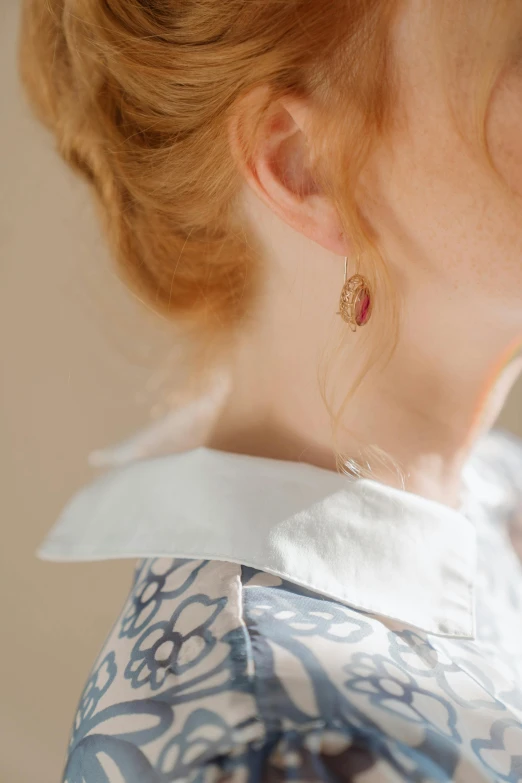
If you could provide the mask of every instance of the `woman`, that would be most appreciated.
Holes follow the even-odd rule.
[[[64,779],[70,783],[194,781],[518,781],[522,779],[522,570],[510,538],[520,511],[522,451],[517,440],[491,427],[521,365],[513,357],[522,337],[522,7],[518,0],[328,0],[221,0],[26,0],[21,37],[21,71],[34,106],[55,135],[61,155],[93,185],[114,253],[135,292],[175,321],[194,356],[194,379],[224,367],[230,390],[204,435],[187,449],[136,459],[105,474],[73,498],[41,552],[50,559],[139,557],[135,584],[86,685],[74,725]]]

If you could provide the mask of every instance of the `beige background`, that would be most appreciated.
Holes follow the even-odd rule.
[[[55,157],[49,136],[31,119],[17,84],[15,62],[17,1],[0,0],[0,347],[1,365],[0,442],[2,515],[4,544],[1,549],[0,592],[2,596],[0,722],[0,783],[57,783],[60,779],[66,743],[75,707],[89,668],[127,592],[131,576],[132,562],[71,565],[43,563],[34,558],[34,551],[72,492],[94,475],[85,458],[90,451],[120,438],[145,422],[154,399],[154,384],[173,335],[165,324],[145,313],[115,277],[93,216],[88,193]],[[522,434],[522,389],[517,387],[504,410],[501,423]]]

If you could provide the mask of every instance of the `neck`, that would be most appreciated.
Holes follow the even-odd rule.
[[[368,444],[375,448],[366,453],[384,453],[388,459],[369,459],[372,478],[457,508],[460,501],[462,467],[478,437],[493,425],[522,367],[522,359],[513,359],[521,340],[519,335],[498,332],[472,318],[451,319],[451,306],[443,323],[435,303],[430,314],[429,297],[422,302],[422,321],[416,317],[416,308],[410,303],[407,320],[403,322],[398,346],[387,365],[370,372],[346,408],[342,418],[341,453],[358,464]],[[330,419],[317,383],[317,363],[320,350],[303,330],[303,317],[293,320],[286,309],[284,324],[269,317],[270,328],[258,328],[255,334],[244,335],[232,365],[232,392],[205,442],[209,447],[285,460],[304,461],[332,470],[337,468]],[[349,349],[352,359],[358,356],[360,338],[353,334]],[[343,391],[350,388],[350,375],[342,375]],[[356,363],[343,356],[344,368]]]

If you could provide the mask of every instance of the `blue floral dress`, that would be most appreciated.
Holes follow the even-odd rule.
[[[66,783],[218,783],[345,781],[368,783],[400,781],[522,781],[522,569],[516,550],[522,476],[522,451],[519,441],[496,430],[483,438],[465,469],[467,491],[457,512],[410,494],[368,482],[353,481],[315,468],[204,450],[138,462],[100,478],[74,498],[41,550],[42,557],[64,560],[140,556],[130,594],[85,687],[74,724],[64,776]]]

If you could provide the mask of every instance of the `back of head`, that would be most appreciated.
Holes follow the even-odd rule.
[[[373,139],[383,127],[392,95],[387,79],[387,35],[395,3],[388,0],[329,0],[328,4],[310,0],[250,2],[246,0],[56,0],[24,0],[20,54],[22,78],[39,117],[53,130],[61,156],[93,185],[113,252],[125,277],[140,297],[174,318],[189,321],[202,330],[230,329],[240,321],[254,292],[260,254],[240,212],[238,195],[243,182],[231,155],[227,130],[228,122],[241,98],[258,85],[266,87],[267,102],[286,94],[307,94],[322,106],[319,138],[328,139],[329,170],[322,175],[333,182],[339,174],[338,156],[350,151],[339,189],[354,181]],[[356,208],[350,218],[357,224]],[[255,146],[255,132],[249,138]]]

